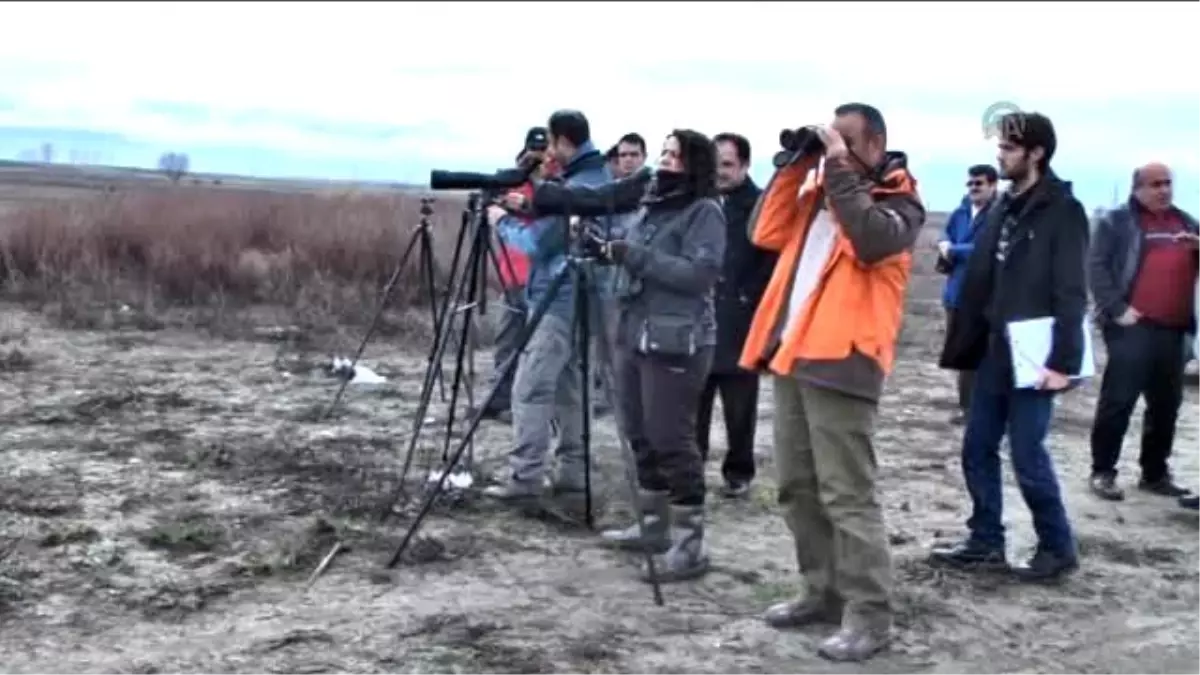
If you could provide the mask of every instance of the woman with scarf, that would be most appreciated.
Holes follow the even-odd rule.
[[[712,361],[716,337],[713,291],[721,269],[725,245],[725,224],[716,183],[716,152],[711,139],[693,130],[676,130],[666,138],[657,168],[641,201],[641,209],[622,239],[606,240],[599,231],[590,235],[592,247],[617,269],[616,292],[619,312],[615,351],[618,419],[636,457],[643,531],[638,524],[601,533],[604,541],[619,548],[654,551],[660,582],[691,579],[707,572],[709,560],[704,538],[705,479],[703,463],[694,433],[698,404]]]

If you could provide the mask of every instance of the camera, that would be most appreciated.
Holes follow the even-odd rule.
[[[786,128],[780,131],[779,142],[783,150],[775,155],[774,161],[775,167],[780,168],[804,157],[823,152],[825,148],[820,136],[814,127],[807,126],[796,128]]]
[[[499,170],[492,174],[435,170],[430,172],[430,187],[434,190],[479,190],[493,192],[499,192],[518,187],[526,182],[536,168],[536,163],[512,168]]]

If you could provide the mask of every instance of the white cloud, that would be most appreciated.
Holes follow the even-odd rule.
[[[1061,155],[1088,165],[1124,166],[1147,154],[1196,171],[1196,110],[1200,105],[1200,82],[1178,74],[1192,71],[1195,4],[704,3],[558,3],[227,3],[223,4],[57,3],[6,5],[6,39],[0,42],[0,74],[41,63],[40,76],[0,80],[0,94],[16,104],[0,118],[4,125],[79,125],[168,142],[257,144],[292,150],[377,158],[409,155],[445,167],[493,167],[510,161],[526,128],[561,106],[586,111],[598,142],[607,144],[626,131],[639,130],[653,146],[675,125],[748,134],[763,160],[774,150],[779,127],[827,119],[834,104],[856,98],[880,105],[888,119],[893,144],[908,151],[914,161],[986,161],[995,151],[980,133],[980,117],[987,104],[1004,99],[1048,113],[1058,124]],[[239,124],[232,116],[248,109],[340,121],[426,126],[440,130],[385,142],[305,131],[282,123]],[[147,101],[203,104],[213,111],[209,121],[197,126],[137,107]],[[655,76],[662,68],[691,73],[686,79]],[[711,63],[711,76],[695,71]]]

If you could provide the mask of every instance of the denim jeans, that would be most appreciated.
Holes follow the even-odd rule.
[[[991,349],[977,371],[963,443],[962,460],[964,476],[973,505],[973,512],[967,523],[973,540],[987,547],[1003,550],[1005,546],[1005,529],[1002,521],[1003,501],[1000,446],[1004,436],[1008,436],[1012,463],[1020,491],[1031,513],[1040,548],[1063,556],[1073,556],[1075,551],[1074,539],[1064,506],[1054,466],[1045,444],[1053,409],[1054,394],[1032,389],[1014,389],[1011,385],[1011,366],[1006,358]]]

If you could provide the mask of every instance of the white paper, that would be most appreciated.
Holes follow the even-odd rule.
[[[1014,384],[1016,388],[1032,388],[1036,385],[1052,347],[1052,336],[1055,319],[1050,317],[1031,319],[1008,323],[1008,337],[1013,356]],[[1072,379],[1089,378],[1095,376],[1095,359],[1090,321],[1085,317],[1081,326],[1083,341],[1083,355],[1080,373],[1066,373]]]

